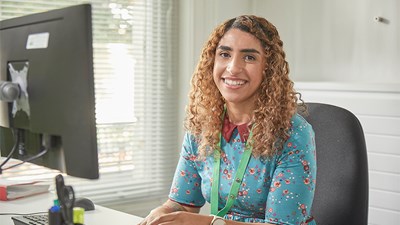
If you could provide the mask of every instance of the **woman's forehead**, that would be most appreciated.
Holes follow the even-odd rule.
[[[263,52],[263,48],[261,44],[261,41],[258,39],[253,35],[247,32],[242,31],[234,28],[229,30],[224,34],[219,42],[218,47],[223,46],[227,46],[233,49],[233,50],[248,49],[254,49],[260,52]]]

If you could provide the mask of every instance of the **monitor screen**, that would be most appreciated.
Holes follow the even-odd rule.
[[[95,112],[95,99],[93,70],[91,4],[84,4],[16,18],[0,21],[0,150],[3,157],[9,156],[23,160],[31,159],[40,156],[31,162],[36,164],[55,169],[73,176],[91,179],[97,179],[99,175]]]

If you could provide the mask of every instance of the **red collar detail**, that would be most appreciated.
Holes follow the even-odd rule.
[[[228,114],[226,114],[224,119],[222,131],[222,135],[226,141],[227,142],[229,142],[232,137],[233,132],[237,127],[242,143],[246,143],[247,140],[249,135],[250,131],[249,127],[251,127],[251,125],[245,124],[236,125],[230,122],[229,119]]]

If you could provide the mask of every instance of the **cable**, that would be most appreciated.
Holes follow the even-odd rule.
[[[20,140],[21,138],[21,131],[18,129],[16,129],[15,144],[13,147],[13,148],[7,157],[2,163],[0,166],[0,173],[1,175],[3,171],[6,170],[16,167],[25,163],[25,162],[29,162],[36,159],[41,157],[47,153],[49,149],[45,148],[41,149],[41,151],[37,154],[26,159],[25,159],[21,162],[5,168],[2,168],[9,160],[12,156],[15,151],[20,144],[25,144]]]
[[[14,135],[15,142],[13,147],[12,149],[6,158],[0,165],[0,174],[2,174],[2,171],[5,169],[1,168],[9,161],[19,145],[20,140],[21,136],[20,130],[16,129],[13,129],[12,132]]]
[[[8,167],[2,169],[3,171],[6,170],[16,167],[25,163],[25,162],[29,162],[36,159],[41,157],[47,153],[48,151],[49,150],[45,148],[43,149],[42,150],[42,151],[35,155],[26,159],[21,162]]]

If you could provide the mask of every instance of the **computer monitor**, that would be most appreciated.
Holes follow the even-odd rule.
[[[39,154],[46,153],[41,157],[32,161],[33,163],[58,170],[72,176],[93,179],[99,178],[98,154],[96,132],[94,79],[93,72],[91,4],[84,4],[0,21],[0,100],[0,148],[2,157],[9,156],[18,137],[16,150],[11,157],[23,160]]]

